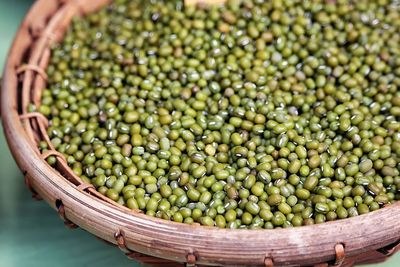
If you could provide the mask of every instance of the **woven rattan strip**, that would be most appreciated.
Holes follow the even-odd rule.
[[[45,81],[46,79],[47,81],[48,77],[45,71],[40,67],[36,65],[30,64],[26,64],[21,66],[16,70],[17,74],[18,74],[22,73],[26,71],[34,71],[38,73]]]
[[[49,123],[47,118],[42,114],[37,112],[32,112],[30,113],[26,113],[19,116],[20,120],[23,120],[36,119],[36,124],[32,125],[32,127],[25,127],[26,131],[27,129],[27,134],[32,141],[36,145],[38,141],[43,140],[45,141],[51,150],[55,150],[53,145],[48,136],[46,132],[46,128],[47,128]],[[39,129],[38,130],[40,134],[36,133],[34,133],[32,129],[36,129],[35,128],[36,125]]]
[[[379,252],[386,256],[390,256],[394,254],[395,253],[400,250],[400,239],[398,240],[392,244],[390,244],[390,245],[380,249],[377,251]]]
[[[189,267],[195,267],[196,265],[197,258],[196,257],[193,253],[189,253],[186,258],[186,266]]]
[[[61,200],[57,200],[59,201],[56,201],[56,205],[58,212],[59,215],[62,220],[63,220],[65,225],[69,228],[74,229],[78,227],[75,223],[71,222],[66,216],[65,209],[65,207],[62,201]]]
[[[30,112],[32,113],[28,113],[21,115],[20,114],[20,119],[23,120],[34,118],[36,118],[42,122],[47,129],[49,123],[47,118],[42,114],[38,112]]]
[[[85,183],[83,183],[76,188],[81,191],[85,191],[89,189],[89,188],[91,189],[95,189],[95,187],[91,184]]]
[[[66,162],[65,158],[63,154],[55,150],[48,150],[44,152],[41,155],[41,156],[45,161],[48,157],[52,156],[54,156],[59,160],[65,162]]]
[[[274,266],[273,261],[271,257],[266,257],[264,261],[264,263],[265,267],[272,267]]]
[[[39,62],[39,68],[44,69],[46,68],[50,59],[51,52],[49,47],[43,51],[43,52],[42,56]],[[32,92],[32,96],[31,96],[33,104],[38,107],[38,105],[39,107],[41,102],[42,92],[44,90],[33,90]],[[36,77],[33,89],[36,88],[45,88],[47,80],[43,79],[41,76],[37,76],[39,77]]]
[[[121,251],[122,251],[126,254],[134,253],[134,251],[129,250],[126,246],[126,244],[123,230],[118,230],[114,235],[116,242],[117,240],[117,245]]]
[[[336,244],[335,247],[336,260],[334,266],[338,266],[339,267],[343,265],[346,256],[345,254],[345,250],[343,244],[339,243],[340,244]]]

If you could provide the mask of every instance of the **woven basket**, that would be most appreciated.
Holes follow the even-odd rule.
[[[39,113],[28,113],[27,108],[29,103],[40,104],[41,93],[46,84],[46,74],[44,70],[49,61],[51,44],[60,41],[73,16],[79,16],[96,10],[102,6],[108,4],[109,0],[79,0],[72,1],[38,0],[27,15],[18,32],[6,63],[1,92],[1,110],[5,134],[12,152],[25,177],[25,182],[35,198],[42,198],[56,210],[67,226],[74,227],[79,226],[100,238],[119,247],[128,256],[151,266],[192,266],[196,265],[255,266],[351,266],[357,263],[370,263],[383,261],[400,248],[400,202],[368,214],[348,219],[316,225],[287,229],[263,230],[233,230],[181,224],[150,217],[139,212],[128,209],[99,194],[92,185],[83,183],[69,168],[63,155],[54,150],[46,133],[47,119]],[[51,149],[42,155],[36,146],[40,140],[46,141]],[[44,160],[51,155],[56,156],[57,164],[54,169]]]

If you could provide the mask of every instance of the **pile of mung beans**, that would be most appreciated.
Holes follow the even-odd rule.
[[[54,147],[64,155],[73,172],[85,182],[92,183],[101,194],[133,210],[141,210],[148,215],[173,221],[226,228],[270,229],[316,224],[365,214],[400,199],[400,91],[400,2],[393,0],[329,0],[230,0],[223,6],[185,6],[182,1],[140,0],[115,0],[112,4],[93,14],[74,19],[62,42],[54,46],[47,71],[49,78],[48,88],[43,91],[41,107],[30,106],[49,118],[48,134]],[[42,141],[39,148],[43,151],[49,149]],[[57,160],[50,156],[48,163],[53,165]]]

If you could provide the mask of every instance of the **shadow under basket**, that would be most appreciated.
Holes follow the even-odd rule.
[[[25,183],[33,193],[34,198],[43,199],[55,209],[67,226],[73,228],[78,226],[107,242],[116,245],[129,257],[149,266],[269,266],[352,266],[356,264],[382,262],[400,248],[400,202],[388,206],[368,214],[334,222],[288,229],[258,230],[235,230],[182,224],[154,218],[122,206],[98,193],[92,185],[84,183],[69,168],[63,155],[55,151],[46,133],[48,120],[39,113],[27,111],[30,103],[40,105],[41,91],[46,85],[47,76],[44,70],[49,62],[51,44],[60,41],[73,16],[80,16],[94,11],[109,3],[109,0],[77,0],[73,1],[47,0],[37,0],[24,20],[17,34],[6,63],[1,92],[1,111],[5,134],[14,157],[25,176]],[[37,147],[40,141],[46,141],[51,149],[42,154]],[[55,156],[58,164],[53,168],[45,160],[50,156]]]

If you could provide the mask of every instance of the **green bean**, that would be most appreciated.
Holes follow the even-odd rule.
[[[348,10],[346,1],[335,6],[304,3],[300,1],[267,5],[262,1],[228,1],[225,5],[199,8],[183,7],[181,1],[149,1],[144,3],[133,1],[118,1],[94,13],[73,20],[62,41],[53,47],[47,70],[48,86],[42,93],[41,105],[36,109],[49,119],[47,133],[55,149],[64,155],[71,170],[85,182],[92,183],[99,192],[118,203],[151,216],[182,223],[232,228],[265,229],[316,224],[365,214],[400,199],[400,182],[398,166],[400,155],[400,95],[396,89],[400,84],[398,34],[391,29],[400,22],[398,7],[375,2],[357,3]],[[364,13],[380,21],[373,27],[364,21]],[[42,154],[50,148],[44,141],[37,144]],[[52,156],[46,160],[52,166],[57,167],[57,158]],[[352,25],[351,29],[342,25]]]

